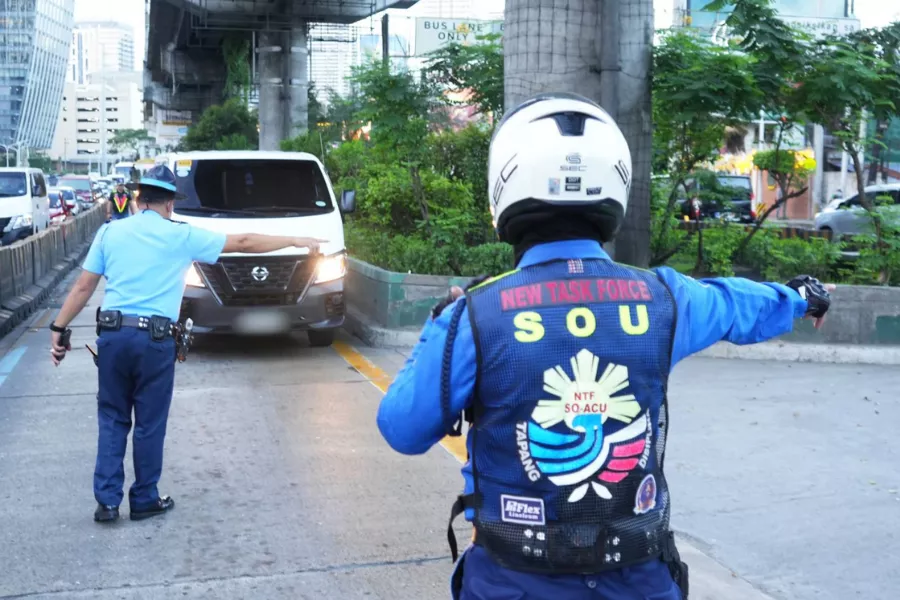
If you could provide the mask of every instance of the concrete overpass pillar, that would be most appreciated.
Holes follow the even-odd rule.
[[[278,32],[262,31],[259,36],[258,48],[260,88],[259,93],[259,121],[260,125],[259,150],[279,150],[285,127],[285,113],[283,109],[283,91],[284,35]]]
[[[309,83],[307,33],[307,23],[300,19],[295,19],[291,30],[288,35],[290,41],[289,52],[285,53],[285,61],[287,85],[285,87],[286,92],[284,101],[285,121],[285,137],[292,137],[304,133],[308,130],[308,89]]]

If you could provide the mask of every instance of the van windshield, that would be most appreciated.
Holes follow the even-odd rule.
[[[207,160],[194,160],[189,167],[176,164],[177,189],[185,198],[177,200],[175,210],[179,212],[213,214],[219,217],[255,217],[294,216],[331,213],[334,208],[322,170],[316,162],[305,160],[243,160],[237,159]]]
[[[26,176],[24,172],[2,172],[0,175],[0,197],[10,197],[23,196],[27,194]]]

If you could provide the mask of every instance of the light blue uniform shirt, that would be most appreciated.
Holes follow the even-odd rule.
[[[173,222],[150,210],[145,210],[131,217],[106,224],[99,229],[83,264],[83,269],[105,277],[107,281],[102,310],[120,310],[124,315],[146,316],[162,315],[173,320],[178,320],[185,284],[185,275],[192,262],[215,263],[225,246],[226,236],[186,224]]]

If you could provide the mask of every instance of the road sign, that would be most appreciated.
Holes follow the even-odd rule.
[[[482,21],[467,19],[450,19],[416,18],[415,55],[421,56],[439,49],[451,43],[459,43],[465,45],[479,43],[478,37],[490,34],[503,34],[503,21]]]

